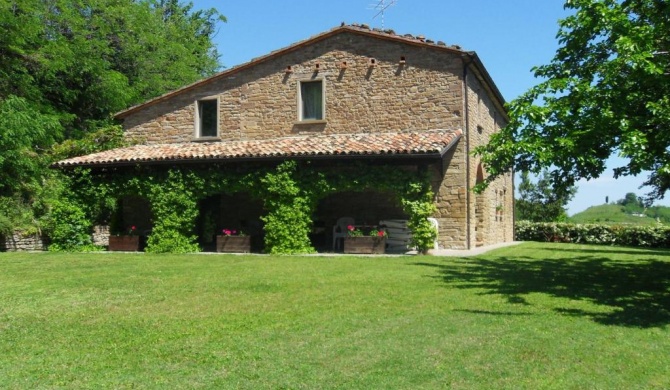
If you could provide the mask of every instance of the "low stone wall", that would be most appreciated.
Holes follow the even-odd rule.
[[[42,251],[47,250],[48,238],[37,234],[31,235],[25,235],[19,232],[16,232],[11,235],[0,235],[0,252],[29,251]],[[102,246],[105,247],[109,245],[109,237],[110,233],[109,226],[103,225],[98,225],[93,227],[92,240],[94,245]]]
[[[93,244],[100,246],[106,246],[105,247],[109,245],[109,239],[110,231],[109,226],[105,225],[97,225],[93,227],[92,240]]]
[[[42,251],[46,249],[46,238],[37,234],[31,235],[25,235],[16,232],[12,235],[0,236],[0,251]]]

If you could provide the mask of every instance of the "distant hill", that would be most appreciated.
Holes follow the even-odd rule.
[[[645,210],[643,214],[627,214],[623,206],[618,204],[603,204],[605,205],[594,206],[590,207],[583,211],[568,218],[568,222],[575,223],[599,223],[606,224],[645,225],[653,225],[658,223],[657,217],[661,223],[668,224],[670,213],[670,207],[659,206],[655,206]]]

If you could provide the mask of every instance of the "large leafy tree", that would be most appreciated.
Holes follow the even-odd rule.
[[[24,99],[14,96],[0,102],[0,165],[0,196],[13,196],[26,197],[42,184],[37,179],[44,164],[43,160],[45,157],[42,153],[54,142],[53,133],[57,132],[59,125],[58,120],[54,116],[42,114]]]
[[[194,11],[192,4],[181,5],[177,0],[5,0],[0,3],[0,68],[0,101],[11,95],[23,97],[43,111],[58,114],[66,137],[78,137],[100,126],[109,124],[110,114],[134,104],[205,77],[219,70],[218,54],[212,41],[218,21],[225,20],[214,9]]]
[[[526,220],[536,222],[555,222],[564,221],[568,218],[565,207],[577,191],[577,187],[572,187],[565,191],[558,192],[554,190],[552,183],[544,172],[538,176],[536,181],[532,181],[528,172],[522,172],[520,182],[518,186],[519,195],[515,202],[516,220]]]
[[[7,225],[6,211],[21,208],[35,209],[45,195],[56,192],[44,189],[51,185],[58,187],[47,167],[52,159],[119,146],[119,128],[112,125],[111,114],[127,107],[210,75],[219,69],[218,55],[213,40],[218,23],[225,20],[215,9],[195,11],[191,3],[183,4],[176,0],[0,0],[0,211]],[[15,213],[24,216],[29,213]]]
[[[624,164],[615,168],[615,176],[635,175],[648,170],[651,174],[646,184],[653,188],[651,196],[662,197],[670,186],[670,5],[667,0],[566,0],[565,7],[573,13],[559,22],[560,28],[557,36],[560,46],[550,64],[534,68],[534,74],[542,81],[509,104],[510,124],[492,137],[489,144],[476,150],[487,165],[491,180],[512,168],[537,173],[547,167],[558,191],[568,189],[578,180],[596,178],[604,172],[607,158],[616,154],[623,158]]]

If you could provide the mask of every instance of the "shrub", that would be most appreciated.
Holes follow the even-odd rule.
[[[45,228],[51,240],[50,251],[85,251],[99,249],[93,245],[91,237],[91,224],[83,210],[74,203],[58,201],[54,203],[50,214],[46,221]]]
[[[611,245],[641,247],[670,248],[670,228],[665,226],[616,226],[592,224],[549,223],[541,222],[517,221],[515,227],[516,239],[524,241],[557,242],[567,242],[587,244]]]

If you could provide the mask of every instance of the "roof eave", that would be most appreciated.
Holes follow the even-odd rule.
[[[255,162],[278,162],[288,160],[334,160],[338,159],[355,160],[441,160],[447,150],[443,149],[437,152],[406,154],[396,154],[392,153],[382,154],[325,154],[282,156],[240,157],[174,159],[152,160],[141,160],[95,163],[67,164],[52,164],[50,168],[56,169],[97,168],[168,165],[226,163]]]
[[[506,108],[506,102],[502,94],[493,80],[477,53],[473,51],[463,52],[463,55],[468,57],[471,63],[475,65],[476,69],[480,76],[486,84],[495,98],[497,99],[501,109],[502,114],[504,115],[506,120],[509,120],[508,114]]]
[[[440,158],[443,158],[445,154],[455,146],[462,137],[462,132],[458,132],[460,133],[456,133],[451,141],[439,152]]]

